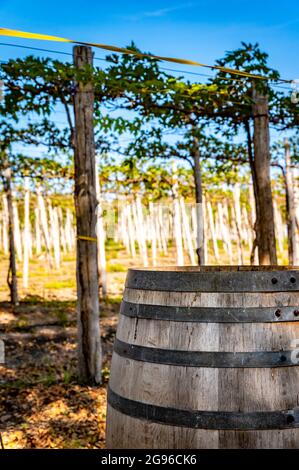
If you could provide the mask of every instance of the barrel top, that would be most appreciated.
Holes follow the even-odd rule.
[[[256,265],[206,265],[204,266],[171,266],[149,267],[135,267],[129,268],[129,271],[135,271],[154,272],[152,271],[167,272],[171,271],[174,272],[230,272],[249,271],[253,272],[260,271],[282,271],[299,270],[299,266],[287,265],[268,265],[264,266]]]
[[[126,288],[160,291],[195,292],[266,292],[289,291],[299,291],[299,266],[233,266],[180,266],[145,268],[129,268],[126,282]]]

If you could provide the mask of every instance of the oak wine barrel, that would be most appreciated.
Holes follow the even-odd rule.
[[[203,267],[154,268],[132,269],[128,272],[114,348],[108,392],[107,429],[107,448],[116,448],[299,448],[299,368],[298,364],[299,332],[299,267],[207,266]]]

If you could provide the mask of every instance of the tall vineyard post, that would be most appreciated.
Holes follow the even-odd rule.
[[[99,301],[98,290],[99,282],[98,271],[97,238],[96,228],[97,224],[97,203],[95,165],[94,115],[94,92],[92,79],[82,79],[78,78],[75,84],[74,101],[75,127],[74,151],[75,161],[75,200],[77,235],[77,295],[79,380],[92,386],[101,382],[101,373],[102,359],[99,320]],[[74,64],[78,72],[89,74],[93,67],[93,56],[91,48],[86,46],[74,46]]]

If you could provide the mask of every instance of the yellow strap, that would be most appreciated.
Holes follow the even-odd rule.
[[[126,48],[96,43],[83,42],[55,36],[34,33],[26,32],[4,28],[0,28],[0,35],[7,36],[41,40],[62,42],[80,44],[103,49],[114,52],[134,55],[141,58],[151,58],[164,61],[193,66],[206,67],[212,69],[216,69],[225,72],[246,77],[258,79],[268,79],[268,77],[248,73],[244,71],[218,66],[214,66],[186,59],[174,58],[148,54],[139,53]],[[280,80],[286,82],[291,82],[291,80]]]
[[[40,40],[56,41],[63,42],[68,42],[70,43],[74,41],[64,38],[62,38],[55,36],[46,35],[27,32],[26,32],[15,30],[4,28],[0,28],[0,35],[7,36],[24,38]]]
[[[97,242],[97,238],[85,236],[77,236],[76,238],[79,240],[83,240],[88,241]]]

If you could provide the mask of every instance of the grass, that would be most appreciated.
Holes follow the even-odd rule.
[[[125,265],[118,263],[109,263],[108,261],[107,265],[106,270],[107,268],[107,272],[125,272],[127,271],[127,267]]]
[[[76,285],[75,280],[74,280],[68,279],[70,280],[53,281],[55,280],[45,283],[45,288],[49,289],[58,290],[56,289],[74,288],[75,290]]]
[[[50,299],[45,299],[41,296],[37,295],[26,295],[24,299],[23,298],[22,303],[30,305],[39,305],[42,303],[44,307],[51,309],[55,309],[59,311],[68,309],[67,310],[71,309],[75,307],[76,303],[74,300],[64,300],[54,299],[48,300]]]
[[[67,370],[65,372],[64,370],[63,377],[63,383],[66,384],[66,385],[71,383],[74,382],[75,378],[75,376],[71,371]]]
[[[110,376],[110,369],[107,367],[105,367],[102,371],[102,376],[104,380],[108,380]]]
[[[21,329],[26,327],[30,324],[29,323],[27,319],[20,318],[14,325],[14,328],[17,329]]]
[[[115,296],[109,295],[111,296],[106,297],[104,301],[104,304],[112,304],[110,305],[120,304],[120,303],[122,300],[122,295],[113,295]]]
[[[115,250],[120,251],[124,248],[123,247],[122,243],[116,241],[112,239],[108,239],[105,244],[106,250]]]
[[[69,320],[67,313],[63,310],[58,310],[56,313],[57,318],[61,326],[66,326]]]

